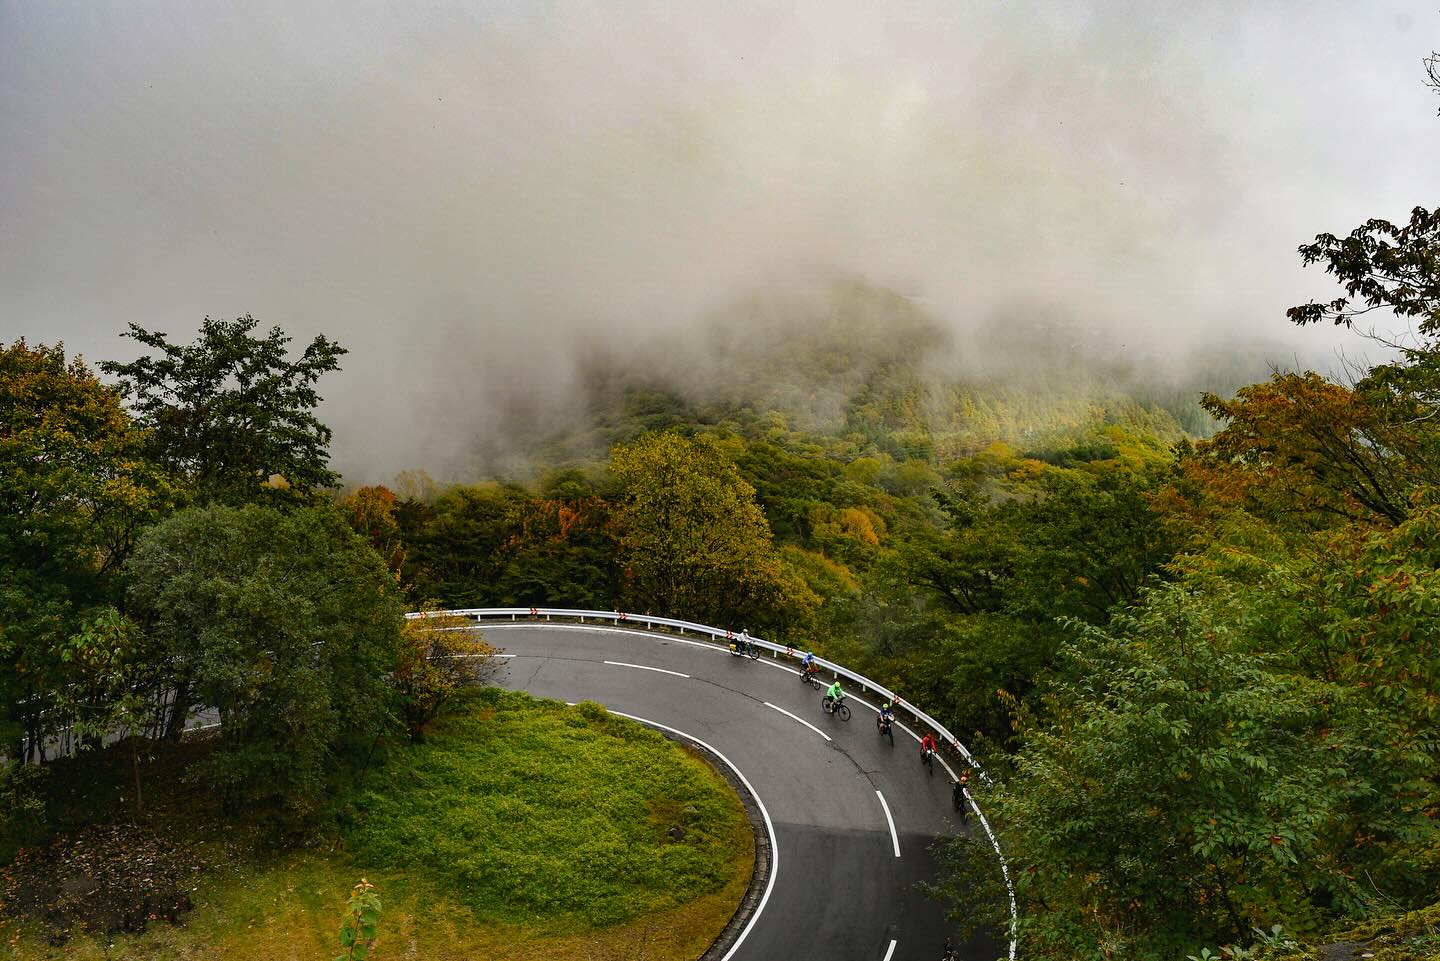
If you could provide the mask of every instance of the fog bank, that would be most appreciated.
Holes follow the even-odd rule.
[[[475,451],[503,449],[506,426],[572,410],[584,364],[657,342],[700,345],[706,320],[745,298],[855,279],[918,304],[960,339],[1011,318],[1084,330],[1149,364],[1163,358],[1183,375],[1187,350],[1236,340],[1272,342],[1275,362],[1325,363],[1339,341],[1331,331],[1291,331],[1283,308],[1332,291],[1319,271],[1302,272],[1293,248],[1316,234],[1433,203],[1440,130],[1419,62],[1440,40],[1440,14],[1409,2],[962,4],[934,2],[632,3],[237,4],[109,3],[0,4],[0,336],[64,342],[93,359],[130,356],[116,336],[128,320],[188,335],[203,316],[253,315],[303,338],[325,331],[351,349],[343,372],[322,384],[338,467],[352,480],[379,480],[406,466],[442,475],[486,469]],[[1016,364],[1011,348],[991,345],[992,371]]]

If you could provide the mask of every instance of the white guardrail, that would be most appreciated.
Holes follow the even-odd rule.
[[[470,608],[406,614],[407,619],[435,616],[456,616],[474,620],[479,625],[489,622],[549,621],[554,620],[606,623],[663,633],[664,629],[707,636],[727,644],[738,637],[734,632],[688,621],[645,614],[571,609],[536,608]],[[954,748],[986,784],[991,784],[990,778],[964,745],[940,723],[884,686],[837,663],[816,657],[815,662],[834,676],[845,678],[859,686],[862,693],[876,692],[888,700],[895,700],[916,722],[929,728],[941,743]],[[1011,918],[1008,956],[1010,961],[1015,961],[1017,950],[1018,909],[1015,891],[1000,844],[988,821],[971,798],[969,803],[997,855],[1008,894]],[[794,648],[751,636],[750,640],[760,648],[771,652],[773,659],[782,655],[799,660],[804,655]]]

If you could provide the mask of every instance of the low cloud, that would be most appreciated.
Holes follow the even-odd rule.
[[[1008,318],[1090,332],[1146,363],[1184,368],[1189,351],[1238,338],[1275,340],[1271,360],[1326,358],[1339,341],[1328,331],[1291,332],[1283,308],[1330,290],[1321,274],[1301,271],[1293,248],[1314,234],[1429,203],[1440,131],[1419,70],[1440,23],[1391,4],[1276,2],[956,5],[952,3],[735,3],[348,5],[325,11],[276,2],[227,11],[181,3],[9,5],[0,9],[0,246],[0,311],[5,335],[64,341],[94,358],[127,355],[116,335],[128,320],[185,334],[205,315],[253,314],[302,338],[324,331],[351,348],[344,373],[324,383],[338,466],[360,481],[415,465],[439,474],[483,469],[509,430],[573,412],[588,363],[648,363],[650,344],[702,342],[696,332],[737,302],[854,279],[917,304],[961,341]]]

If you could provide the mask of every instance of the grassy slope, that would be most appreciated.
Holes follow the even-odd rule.
[[[342,845],[270,858],[233,860],[201,878],[186,928],[156,925],[145,935],[75,940],[62,948],[48,948],[39,932],[28,928],[20,942],[0,946],[0,954],[21,959],[324,959],[335,955],[335,933],[349,887],[363,875],[378,886],[384,905],[375,959],[481,957],[501,961],[577,958],[677,959],[697,957],[730,918],[748,883],[753,863],[753,839],[743,808],[725,781],[705,763],[651,731],[607,715],[594,704],[571,708],[507,692],[478,691],[436,725],[426,745],[399,751],[351,797],[353,814]],[[686,828],[684,840],[672,842],[664,832],[677,823]]]

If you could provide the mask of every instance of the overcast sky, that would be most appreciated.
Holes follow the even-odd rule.
[[[1421,59],[1440,44],[1438,0],[1250,0],[1027,3],[1004,0],[646,3],[370,3],[0,0],[0,339],[60,340],[92,360],[133,355],[117,335],[128,320],[189,336],[202,317],[250,313],[303,339],[324,331],[351,349],[344,372],[323,382],[339,468],[362,480],[414,465],[441,471],[478,431],[496,391],[563,392],[577,331],[611,333],[621,346],[769,284],[840,273],[905,292],[960,329],[997,311],[1047,310],[1137,342],[1179,347],[1212,338],[1287,338],[1299,351],[1333,343],[1330,333],[1289,330],[1283,308],[1332,291],[1318,270],[1302,271],[1294,247],[1318,233],[1440,202],[1440,100],[1422,85]]]

